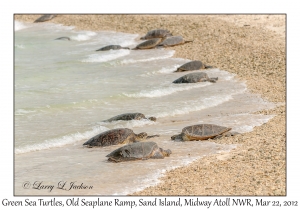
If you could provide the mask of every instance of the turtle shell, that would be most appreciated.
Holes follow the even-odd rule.
[[[35,23],[38,22],[44,22],[52,19],[58,15],[54,15],[46,14],[47,15],[43,15],[34,21]]]
[[[185,43],[185,42],[182,36],[173,36],[166,38],[164,41],[159,44],[159,46],[170,46],[179,45]]]
[[[187,63],[186,63],[181,66],[177,68],[176,72],[184,71],[188,71],[195,70],[205,69],[205,65],[200,61],[191,61]]]
[[[120,120],[128,121],[131,120],[136,120],[145,119],[145,118],[144,114],[140,113],[124,113],[126,114],[121,114],[111,118],[107,120],[106,121],[110,122]]]
[[[102,51],[115,50],[124,49],[128,49],[130,48],[123,47],[119,45],[110,45],[103,47],[95,51]]]
[[[115,150],[106,156],[107,157],[108,157],[110,161],[118,162],[122,161],[126,161],[142,159],[149,159],[154,153],[160,149],[156,143],[154,142],[137,142],[135,143],[129,144],[119,148]]]
[[[94,146],[104,146],[115,145],[125,143],[126,139],[128,141],[134,141],[135,139],[135,135],[131,129],[125,128],[118,128],[116,129],[108,130],[93,137],[84,143],[83,145]]]
[[[155,39],[150,39],[141,43],[136,46],[136,49],[148,49],[153,48],[160,43],[162,39],[160,38],[153,38]]]
[[[211,124],[200,124],[196,125],[188,126],[182,129],[182,135],[183,140],[206,140],[210,138],[213,138],[226,132],[232,129],[227,127]]]
[[[172,36],[172,35],[169,30],[161,29],[156,29],[148,31],[146,35],[140,38],[143,39],[149,39],[158,38],[162,38],[166,36]]]
[[[198,72],[194,73],[190,73],[183,76],[179,78],[172,82],[175,83],[194,83],[201,82],[201,80],[205,79],[209,79],[208,75],[206,74],[208,73],[202,72]]]
[[[68,37],[60,37],[55,39],[56,40],[66,40],[70,41],[71,39]]]

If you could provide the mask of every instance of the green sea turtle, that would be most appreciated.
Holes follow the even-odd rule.
[[[138,134],[135,134],[131,129],[125,128],[116,128],[118,129],[114,129],[103,132],[93,137],[84,143],[83,145],[87,145],[88,147],[99,146],[99,147],[103,146],[107,146],[120,144],[124,144],[132,142],[136,142],[144,140],[150,138],[158,136],[159,135],[148,136],[147,133],[143,132]]]
[[[173,46],[180,45],[191,42],[194,42],[192,41],[185,41],[182,36],[171,36],[167,38],[157,46],[169,47]]]
[[[205,140],[210,139],[219,138],[223,136],[230,136],[238,134],[237,132],[228,132],[232,129],[227,127],[211,124],[198,124],[196,125],[188,126],[182,129],[182,130],[181,134],[172,136],[171,139],[174,140],[192,141],[195,140]]]
[[[143,40],[148,39],[158,38],[162,38],[166,36],[172,36],[172,35],[169,30],[161,29],[156,29],[148,31],[146,35],[140,38],[141,39]]]
[[[204,69],[213,68],[212,66],[208,66],[202,63],[201,61],[195,60],[196,61],[191,61],[182,65],[183,66],[178,67],[176,71],[175,72],[189,71],[196,70]]]
[[[165,37],[163,38],[156,38],[150,39],[139,44],[134,48],[131,50],[144,49],[150,49],[155,47],[163,41],[165,41],[163,40],[167,38]]]
[[[52,19],[58,15],[45,14],[47,15],[43,15],[34,21],[34,23],[40,22],[44,22]]]
[[[156,119],[157,118],[153,117],[146,118],[144,114],[140,113],[124,113],[126,114],[121,114],[111,118],[107,120],[104,121],[106,122],[110,122],[120,120],[128,121],[131,120],[135,120],[148,119],[152,121],[156,121]]]
[[[123,47],[119,45],[110,45],[103,47],[95,51],[104,51],[113,50],[126,49],[130,49],[127,47]]]
[[[179,78],[172,82],[175,83],[190,83],[205,82],[207,81],[215,83],[218,79],[218,77],[214,78],[209,78],[207,74],[208,73],[202,72],[193,72],[195,73],[190,73],[183,76]]]
[[[66,40],[70,41],[71,39],[68,37],[60,37],[55,39],[56,40]]]
[[[107,158],[108,156],[108,161],[117,162],[127,161],[138,160],[145,160],[150,158],[157,159],[163,159],[164,157],[168,157],[172,153],[171,150],[167,149],[168,150],[162,150],[164,149],[158,147],[158,145],[154,142],[138,142],[130,144],[129,144],[119,148],[115,150],[106,156]]]

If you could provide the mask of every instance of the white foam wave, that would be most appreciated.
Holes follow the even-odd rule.
[[[253,128],[257,126],[261,126],[262,124],[266,123],[276,115],[258,115],[248,114],[244,114],[247,118],[247,125],[239,126],[234,128],[234,131],[241,133],[244,133],[253,131]]]
[[[21,22],[17,21],[15,21],[14,28],[15,31],[17,31],[21,30],[25,28],[26,28],[30,27]]]
[[[73,40],[80,41],[85,41],[90,39],[94,36],[98,34],[97,33],[89,31],[84,31],[86,32],[83,32],[75,36],[73,36],[69,37]]]
[[[203,99],[205,100],[199,100],[191,101],[184,103],[181,107],[183,108],[175,109],[170,109],[170,111],[159,113],[158,112],[157,117],[163,117],[179,115],[186,114],[194,111],[198,111],[211,107],[217,106],[227,101],[232,100],[232,96],[230,95],[228,96],[217,97],[213,96],[208,98]]]
[[[245,133],[253,131],[253,128],[257,126],[261,126],[263,124],[267,122],[275,116],[276,115],[266,115],[258,114],[243,113],[239,114],[227,114],[226,116],[222,116],[211,118],[212,119],[199,120],[198,123],[206,123],[219,124],[219,122],[222,122],[222,124],[232,128],[232,132],[233,131],[241,133]]]
[[[181,65],[175,65],[171,67],[164,67],[157,71],[148,72],[144,74],[142,74],[139,76],[145,77],[153,75],[162,74],[167,74],[172,73]]]
[[[35,28],[36,26],[39,27],[45,28],[46,30],[57,31],[65,30],[69,30],[69,31],[74,29],[76,27],[74,26],[68,26],[61,24],[53,23],[45,22],[41,22],[43,23],[39,23],[37,26],[34,22],[33,25]]]
[[[102,126],[96,126],[98,127],[94,127],[93,130],[84,132],[85,133],[77,133],[53,139],[47,140],[45,142],[37,144],[25,146],[26,147],[16,148],[15,150],[15,154],[20,154],[35,151],[53,148],[54,147],[59,147],[79,141],[93,137],[93,136],[98,134],[107,130],[110,130],[106,127]]]
[[[144,90],[137,93],[130,94],[124,93],[122,94],[128,97],[139,98],[144,98],[142,97],[151,98],[160,97],[172,94],[178,92],[192,89],[207,86],[212,84],[210,83],[206,82],[208,83],[202,83],[190,84],[184,85],[186,84],[179,85],[181,86],[175,85],[175,84],[169,87],[151,90],[146,91]]]
[[[125,47],[134,46],[136,43],[135,38],[139,35],[124,34],[126,33],[106,32],[100,31],[92,38],[94,39],[87,41],[89,42],[82,43],[78,43],[78,46],[82,45],[87,46],[93,45],[91,46],[97,46],[98,48],[103,47],[109,45],[122,45],[120,46]],[[87,34],[90,35],[94,35],[92,34]]]
[[[198,157],[194,157],[182,158],[180,162],[178,161],[172,161],[172,164],[168,164],[165,169],[158,169],[154,170],[150,173],[141,179],[136,180],[132,186],[129,186],[125,188],[119,189],[120,191],[115,192],[113,195],[126,195],[141,191],[148,187],[154,186],[158,185],[161,181],[159,178],[163,176],[167,171],[173,170],[180,167],[185,166],[191,163],[200,158],[204,157],[205,155]],[[134,186],[136,187],[131,187]]]
[[[16,44],[15,47],[20,49],[24,49],[25,48],[24,45],[20,44]]]
[[[129,128],[131,129],[135,127],[142,127],[146,125],[151,125],[155,124],[155,122],[150,120],[144,119],[140,119],[142,120],[136,120],[124,121],[122,120],[110,122],[100,122],[97,124],[102,125],[107,127],[111,127],[112,129],[119,128]]]
[[[105,33],[104,36],[102,35],[100,40],[102,43],[111,44],[121,45],[123,47],[135,46],[137,43],[135,39],[140,35],[136,34],[132,34],[116,32],[112,32],[114,33]]]
[[[24,109],[18,109],[15,111],[15,115],[24,115],[29,113],[33,113],[37,111],[26,110]]]
[[[221,70],[217,68],[213,68],[215,69],[210,69],[204,70],[208,75],[210,77],[218,77],[219,79],[221,78],[222,80],[226,80],[228,81],[234,79],[234,77],[237,75],[233,73],[232,73],[222,70]]]
[[[227,153],[231,151],[232,149],[236,148],[236,145],[225,145],[227,146],[222,146],[220,151],[216,151],[211,153],[200,155],[202,156],[197,156],[181,157],[180,161],[176,160],[171,161],[171,164],[168,164],[164,169],[160,169],[152,170],[153,171],[141,179],[143,180],[137,179],[136,181],[132,181],[135,183],[127,187],[123,188],[113,194],[114,195],[126,195],[141,191],[148,187],[154,186],[158,185],[161,181],[159,178],[163,176],[167,171],[174,170],[174,169],[188,165],[195,161],[200,159],[210,154],[223,153]],[[211,143],[212,147],[215,149],[218,145],[214,143]],[[134,186],[136,187],[131,187]]]
[[[174,65],[174,66],[167,68],[164,67],[158,71],[156,72],[158,73],[165,74],[172,73],[181,65]]]
[[[145,125],[152,125],[156,123],[156,122],[149,120],[143,119],[145,120],[134,120],[130,122],[127,123],[125,127],[133,127],[131,128],[136,127],[143,127]]]
[[[115,44],[117,44],[123,47],[127,47],[132,46],[136,44],[135,40],[123,40],[125,41],[120,41]]]
[[[150,120],[144,119],[142,120],[136,120],[126,121],[126,122],[123,126],[123,128],[127,128],[142,127],[146,125],[151,125],[156,123]],[[120,125],[115,125],[114,128],[116,128],[120,127]]]
[[[175,52],[176,51],[167,51],[169,52],[165,55],[162,55],[158,57],[153,57],[141,59],[126,59],[121,61],[121,64],[129,64],[141,62],[145,62],[157,60],[169,58],[173,56]]]
[[[89,55],[87,59],[82,60],[82,62],[104,62],[117,59],[117,58],[125,56],[129,54],[130,54],[130,50],[122,49],[120,50],[112,50],[103,52],[99,52],[99,54],[93,54]]]
[[[234,74],[230,74],[232,75],[228,75],[221,78],[224,80],[228,80],[227,81],[231,80],[236,76]]]

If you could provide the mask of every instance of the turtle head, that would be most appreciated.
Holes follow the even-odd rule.
[[[171,155],[169,154],[173,154],[172,153],[170,149],[164,150],[161,148],[160,147],[161,153],[162,153],[164,157],[168,157]]]
[[[173,72],[181,72],[185,70],[183,70],[179,67],[180,68],[178,68]]]
[[[183,140],[182,137],[182,133],[178,135],[175,135],[171,136],[171,140],[182,141]]]
[[[142,140],[146,139],[148,135],[146,134],[148,133],[143,132],[141,133],[140,133],[136,135],[138,139]]]
[[[120,162],[130,158],[132,154],[130,150],[126,149],[122,149],[122,147],[112,152],[105,157],[108,157],[108,161],[113,162]]]
[[[209,78],[209,80],[208,81],[213,83],[217,83],[216,82],[218,79],[218,77],[214,77],[216,78]]]
[[[167,34],[165,35],[161,38],[161,42],[162,42],[170,36]]]
[[[186,40],[188,41],[184,41],[184,43],[189,43],[195,41],[193,40]]]
[[[217,67],[211,66],[209,66],[204,64],[205,68],[206,69],[210,69],[215,68]]]
[[[148,119],[155,122],[156,121],[156,117],[149,117]]]

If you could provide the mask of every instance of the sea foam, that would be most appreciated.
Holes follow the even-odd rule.
[[[227,101],[232,100],[232,96],[230,95],[226,96],[218,97],[213,96],[208,98],[206,98],[203,100],[193,100],[185,102],[181,102],[182,104],[181,108],[176,108],[174,109],[170,108],[170,111],[158,113],[157,116],[158,117],[166,117],[180,115],[186,114],[194,111],[198,111],[211,107],[217,106]]]
[[[112,129],[119,128],[129,128],[131,129],[137,127],[142,127],[146,125],[152,125],[156,123],[156,122],[146,119],[143,119],[139,120],[131,120],[127,121],[121,120],[109,122],[99,122],[96,124],[103,126],[108,127]]]
[[[144,58],[138,59],[140,58],[134,59],[127,59],[121,60],[121,64],[129,64],[143,62],[147,62],[157,60],[169,58],[173,56],[175,52],[176,51],[166,51],[168,52],[164,55],[158,55],[160,56],[151,55],[153,56],[148,58]]]
[[[24,23],[17,21],[15,21],[14,28],[15,31],[18,31],[29,27],[29,26],[24,24]]]
[[[120,57],[126,56],[126,55],[130,54],[130,50],[122,49],[120,50],[111,50],[103,52],[99,52],[99,54],[93,54],[89,55],[87,59],[82,60],[82,62],[106,62],[112,60],[114,60]]]
[[[148,90],[143,90],[137,93],[127,94],[129,93],[123,93],[123,95],[128,96],[126,97],[141,98],[151,98],[160,97],[172,94],[178,92],[192,89],[197,88],[204,87],[212,84],[210,83],[207,82],[208,83],[185,84],[179,85],[174,84],[174,85],[167,87],[163,87],[158,89]]]
[[[172,73],[181,65],[174,65],[170,67],[164,67],[157,71],[146,72],[146,73],[139,75],[142,77],[148,77],[153,75],[162,74],[167,74]]]
[[[29,145],[15,149],[15,154],[20,154],[35,151],[53,148],[56,147],[60,147],[65,145],[70,144],[86,139],[93,137],[93,136],[105,131],[110,130],[106,127],[102,126],[95,126],[92,130],[81,133],[76,133],[68,135],[63,136],[59,138],[50,139],[45,141],[45,142],[37,144]]]
[[[80,41],[85,41],[91,39],[92,37],[97,35],[97,33],[89,31],[85,31],[87,32],[82,32],[76,35],[70,37],[72,41],[73,40]]]
[[[15,111],[15,115],[24,115],[29,113],[33,113],[37,111],[33,110],[28,110],[22,109],[18,109]]]

